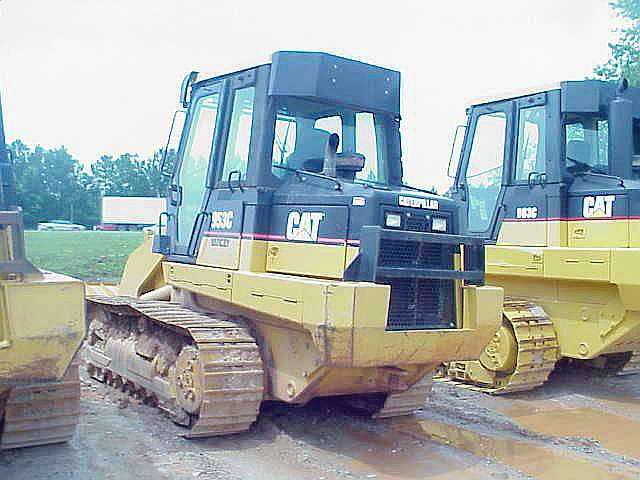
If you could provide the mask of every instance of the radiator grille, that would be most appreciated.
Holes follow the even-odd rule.
[[[406,220],[406,229],[410,231],[425,232],[430,231],[429,221],[428,217],[409,216]]]
[[[447,329],[455,328],[454,285],[453,280],[401,278],[379,278],[378,282],[391,285],[390,304],[387,325],[387,330]]]
[[[378,265],[386,267],[398,267],[409,266],[451,269],[453,265],[453,253],[452,246],[435,243],[418,242],[405,240],[399,240],[381,239],[380,246]]]
[[[455,328],[454,281],[428,278],[390,278],[378,277],[376,282],[391,285],[390,307],[388,317],[387,330],[435,329],[448,328]],[[385,267],[429,268],[450,271],[453,267],[453,255],[457,247],[449,244],[390,239],[380,239],[378,266]]]

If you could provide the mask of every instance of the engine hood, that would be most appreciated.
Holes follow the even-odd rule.
[[[272,199],[274,205],[347,207],[349,214],[349,236],[357,238],[360,227],[368,225],[378,225],[385,226],[385,214],[399,214],[402,218],[401,226],[396,228],[418,231],[431,231],[430,227],[433,217],[445,217],[447,233],[458,233],[458,204],[455,200],[427,192],[404,187],[384,186],[374,186],[359,183],[341,182],[340,189],[333,183],[324,179],[307,178],[303,181],[292,178],[274,192]]]

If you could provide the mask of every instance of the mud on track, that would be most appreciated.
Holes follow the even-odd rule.
[[[542,390],[506,397],[493,397],[443,384],[435,384],[433,397],[416,417],[375,422],[363,417],[334,399],[322,399],[299,409],[276,404],[265,404],[260,419],[250,432],[223,438],[187,440],[179,436],[183,432],[155,410],[83,377],[82,423],[71,444],[34,448],[0,453],[0,479],[138,479],[406,479],[513,479],[536,478],[624,479],[640,477],[640,378],[628,377],[613,378],[593,377],[588,372],[573,371],[557,373]]]

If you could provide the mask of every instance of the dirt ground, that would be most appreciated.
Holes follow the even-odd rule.
[[[250,432],[225,438],[186,440],[180,436],[183,431],[156,411],[83,376],[82,419],[77,433],[71,444],[39,447],[0,453],[0,480],[79,479],[317,479],[464,479],[640,479],[640,376],[602,377],[580,369],[557,372],[545,387],[536,391],[505,397],[493,397],[444,383],[435,382],[433,394],[422,412],[412,417],[380,421],[370,420],[349,409],[336,399],[323,399],[298,409],[278,404],[265,404],[260,419]]]

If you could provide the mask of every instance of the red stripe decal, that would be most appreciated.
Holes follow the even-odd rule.
[[[319,237],[317,242],[320,243],[334,244],[338,244],[342,245],[346,243],[345,240],[341,239],[335,239],[323,237]]]
[[[236,232],[227,232],[209,231],[205,231],[204,234],[206,236],[224,237],[229,238],[240,238],[240,233]]]
[[[285,237],[280,235],[276,235],[256,233],[243,233],[242,236],[243,239],[267,240],[271,240],[280,241],[285,240]]]

